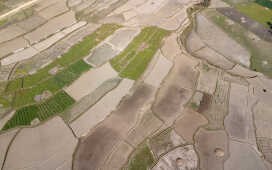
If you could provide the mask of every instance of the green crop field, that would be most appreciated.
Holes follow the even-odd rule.
[[[30,75],[23,77],[23,84],[23,88],[27,88],[35,86],[40,83],[46,79],[49,79],[51,76],[48,72],[53,68],[58,66],[59,67],[65,68],[72,64],[88,55],[93,48],[112,34],[118,29],[120,28],[120,26],[113,24],[104,24],[93,33],[86,37],[80,42],[75,45],[66,53],[62,55],[62,57],[56,60],[36,73],[32,75]],[[19,80],[13,80],[8,83],[7,93],[8,92],[10,92],[15,91],[22,87],[22,86],[19,86]]]
[[[155,27],[148,27],[143,29],[139,35],[134,38],[134,39],[123,52],[119,55],[113,58],[110,62],[114,69],[119,72],[121,77],[128,78],[135,80],[137,80],[145,70],[154,55],[159,48],[162,42],[163,38],[169,35],[169,32],[165,30]]]
[[[8,98],[4,96],[0,96],[0,106],[1,104],[0,108],[6,108],[11,106],[11,103]]]
[[[50,98],[42,103],[34,105],[24,107],[16,111],[16,112],[12,118],[6,123],[2,130],[5,130],[13,128],[20,126],[26,126],[31,125],[31,122],[37,117],[40,121],[44,121],[53,116],[58,114],[62,112],[66,109],[71,105],[75,103],[74,99],[73,99],[67,94],[63,91],[60,91],[54,96]]]
[[[243,4],[236,6],[236,9],[240,12],[255,20],[260,23],[266,26],[266,27],[270,27],[269,26],[267,23],[267,22],[271,22],[272,24],[272,10],[268,9],[264,9],[266,8],[262,6],[255,3],[249,3],[247,4]]]
[[[254,2],[258,3],[258,4],[268,8],[272,9],[272,1],[268,0],[257,0]]]
[[[145,170],[149,169],[152,165],[154,161],[152,154],[149,148],[146,144],[141,144],[144,146],[141,146],[137,149],[136,149],[135,153],[132,154],[131,158],[130,158],[128,163],[128,167],[123,168],[122,170]]]
[[[63,91],[60,92],[56,94],[56,95],[45,102],[41,104],[38,105],[39,110],[38,115],[38,116],[41,122],[42,121],[46,120],[50,117],[57,114],[62,112],[75,102],[70,96]]]
[[[37,111],[38,113],[38,107],[34,105],[35,106],[29,106],[21,109],[16,112],[13,116],[5,125],[2,130],[6,130],[19,126],[26,126],[31,124],[31,121],[38,117]]]
[[[78,78],[80,77],[80,75],[87,71],[92,67],[90,66],[82,60],[80,60],[75,63],[71,65],[67,68],[59,72],[51,78],[47,80],[35,87],[21,90],[16,92],[16,96],[14,102],[14,106],[15,108],[30,104],[34,104],[35,102],[34,97],[41,94],[45,91],[49,91],[53,94],[60,90],[64,87],[69,85]]]

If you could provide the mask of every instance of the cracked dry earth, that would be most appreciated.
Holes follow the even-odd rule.
[[[0,170],[148,170],[272,170],[272,80],[261,73],[249,70],[250,52],[224,32],[211,21],[206,11],[229,6],[220,0],[212,0],[209,8],[200,7],[199,1],[185,0],[49,0],[36,2],[32,8],[34,14],[26,19],[0,27],[0,78],[1,82],[0,109]],[[20,105],[16,103],[18,97],[24,90],[35,89],[36,85],[28,85],[29,81],[25,77],[35,75],[55,61],[60,61],[68,51],[91,34],[97,34],[87,43],[95,45],[86,53],[75,51],[76,56],[82,56],[83,66],[91,67],[71,82],[64,85],[60,89],[75,102],[59,112],[53,112],[52,106],[46,108],[52,115],[48,118],[40,117],[32,118],[30,124],[6,125],[22,112],[17,111],[29,105],[40,105],[58,93],[52,90],[43,90],[34,97],[34,101]],[[47,77],[53,77],[66,68],[66,64],[57,64],[45,73]],[[131,73],[143,69],[139,56],[152,55],[143,71],[136,76]],[[113,23],[122,27],[110,27],[110,31],[103,33],[104,24]],[[17,88],[10,85],[13,80],[22,80]],[[35,110],[24,115],[36,114],[40,110]],[[10,106],[4,103],[4,99],[11,102]],[[102,33],[109,36],[99,39]],[[26,121],[21,116],[17,121]],[[153,46],[152,41],[160,42]],[[135,48],[137,42],[143,43]],[[140,64],[133,65],[134,60]],[[165,37],[163,30],[168,32]],[[20,100],[27,100],[26,96]],[[41,79],[41,84],[46,83]]]

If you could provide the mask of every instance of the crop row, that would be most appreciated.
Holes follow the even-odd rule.
[[[31,125],[31,122],[36,118],[42,121],[48,120],[49,118],[62,112],[75,102],[70,96],[63,91],[60,91],[54,96],[50,98],[42,103],[34,105],[24,107],[16,111],[16,112],[12,118],[6,123],[2,130],[5,130],[13,128],[20,126],[26,126]]]
[[[22,84],[22,78],[10,81],[8,84],[6,92],[12,92],[17,90],[21,88],[26,88],[35,86],[40,83],[44,80],[49,78],[52,76],[48,73],[52,68],[57,67],[61,67],[65,68],[78,60],[79,60],[88,55],[93,48],[108,37],[109,36],[115,32],[120,26],[113,24],[104,24],[94,32],[88,36],[83,39],[83,40],[71,47],[69,51],[67,53],[63,54],[61,58],[57,59],[53,62],[47,66],[39,70],[37,73],[23,77],[23,87]]]
[[[35,87],[34,88],[24,89],[16,92],[16,94],[14,102],[14,106],[15,108],[23,106],[28,104],[32,104],[35,103],[35,99],[34,101],[35,96],[40,95],[44,92],[47,91],[51,92],[52,95],[64,87],[69,85],[79,77],[83,73],[87,71],[92,67],[90,66],[82,60],[80,60],[75,63],[71,65],[67,68],[58,73],[51,78],[42,83]]]

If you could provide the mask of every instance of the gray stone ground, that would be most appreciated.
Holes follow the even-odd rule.
[[[198,1],[164,0],[105,0],[101,1],[87,0],[49,0],[39,2],[33,6],[34,15],[22,21],[0,28],[0,72],[1,94],[7,80],[19,77],[24,73],[34,73],[56,59],[70,48],[104,23],[116,23],[124,26],[92,50],[85,60],[95,67],[81,77],[65,90],[78,101],[62,114],[63,118],[55,117],[43,123],[27,128],[19,128],[5,132],[0,132],[0,170],[36,169],[43,170],[119,170],[133,160],[133,156],[141,144],[146,144],[155,160],[149,169],[160,170],[272,170],[272,80],[259,73],[249,70],[250,56],[249,51],[231,38],[201,13],[196,15],[196,25],[184,44],[180,41],[183,31],[190,25],[186,10]],[[159,50],[153,58],[145,73],[137,81],[120,78],[108,62],[126,48],[136,35],[146,26],[155,26],[172,31],[169,37],[165,38]],[[210,8],[229,7],[222,0],[213,0]],[[12,115],[13,111],[1,119],[1,127]]]

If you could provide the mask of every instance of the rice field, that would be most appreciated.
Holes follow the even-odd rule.
[[[49,119],[49,118],[58,114],[64,111],[65,110],[75,102],[70,96],[63,91],[60,91],[54,96],[50,98],[42,103],[34,105],[24,107],[16,111],[16,112],[12,118],[6,123],[2,130],[6,130],[20,126],[29,126],[33,120],[37,118],[41,121],[45,121]]]
[[[118,72],[119,72],[121,77],[128,78],[133,80],[137,80],[140,77],[147,67],[152,58],[161,45],[163,38],[169,35],[169,32],[165,30],[155,27],[148,27],[143,29],[139,35],[134,38],[134,39],[123,52],[119,55],[113,58],[110,62],[113,68]]]
[[[72,47],[71,48],[68,52],[62,55],[62,57],[56,60],[47,66],[38,71],[37,73],[23,77],[23,86],[20,86],[20,79],[10,81],[8,84],[7,92],[12,92],[17,90],[21,88],[27,88],[35,86],[45,80],[50,78],[51,76],[48,72],[55,67],[60,67],[65,68],[72,64],[88,55],[93,48],[112,34],[118,29],[120,28],[120,26],[113,24],[104,24],[93,33],[86,37],[80,42]]]
[[[17,108],[26,105],[35,103],[35,99],[34,101],[35,96],[40,95],[45,91],[50,91],[53,95],[64,87],[69,85],[78,78],[85,72],[89,70],[91,67],[86,63],[82,60],[80,60],[75,63],[71,65],[67,68],[61,71],[49,79],[35,87],[21,90],[16,92],[16,94],[14,102],[14,107]]]

